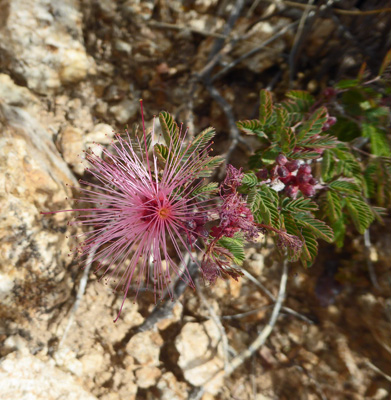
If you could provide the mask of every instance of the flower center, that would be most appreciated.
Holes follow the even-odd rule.
[[[166,220],[171,214],[171,210],[167,207],[163,207],[158,210],[158,214],[161,219]]]

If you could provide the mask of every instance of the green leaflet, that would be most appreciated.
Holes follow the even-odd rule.
[[[258,179],[256,175],[254,173],[250,172],[245,174],[244,175],[242,182],[242,184],[247,186],[249,187],[253,187],[257,185],[258,183]]]
[[[332,243],[334,239],[334,235],[332,229],[324,222],[320,220],[314,218],[304,213],[298,213],[294,216],[297,223],[298,224],[307,228],[312,231],[315,236],[324,240],[330,243]]]
[[[273,112],[273,106],[272,95],[270,91],[266,90],[261,90],[260,93],[260,98],[259,117],[259,121],[261,125],[266,125],[271,117]]]
[[[208,127],[208,128],[204,130],[198,135],[193,139],[189,147],[183,157],[184,162],[185,161],[190,157],[192,153],[196,150],[199,152],[204,149],[204,148],[212,139],[215,135],[215,129],[212,127]]]
[[[302,126],[298,132],[297,137],[299,141],[304,138],[323,133],[322,132],[322,128],[324,124],[327,120],[327,110],[325,107],[321,107],[314,112],[310,117]]]
[[[200,200],[204,200],[205,199],[209,196],[218,192],[218,183],[214,182],[210,182],[210,183],[205,184],[196,188],[193,192],[192,195]]]
[[[221,238],[217,243],[228,250],[232,255],[234,258],[234,263],[240,266],[243,262],[245,259],[244,247],[244,242],[243,238],[238,235],[236,235],[236,236],[232,238],[226,237]]]
[[[263,138],[268,139],[268,137],[264,131],[264,124],[262,124],[259,120],[253,119],[255,120],[250,120],[238,121],[236,124],[239,130],[240,130],[244,133],[250,135],[256,135],[259,137]]]
[[[351,197],[345,199],[349,214],[351,217],[355,226],[359,233],[364,234],[365,231],[369,226],[374,219],[374,215],[371,209],[366,202],[362,198],[356,197]]]
[[[210,177],[214,173],[217,166],[221,164],[224,160],[224,158],[220,156],[216,156],[212,157],[208,157],[208,161],[205,165],[203,169],[197,176],[198,177]]]
[[[172,116],[168,113],[163,111],[159,113],[159,119],[162,130],[163,136],[167,146],[170,146],[171,141],[173,141],[173,145],[175,146],[178,142],[179,134],[179,129]]]
[[[339,196],[336,192],[332,191],[327,191],[326,194],[326,200],[324,204],[324,209],[326,214],[332,223],[334,223],[340,219],[342,218],[342,205],[341,200]]]
[[[360,194],[362,190],[362,188],[356,184],[352,182],[344,180],[337,180],[329,184],[330,188],[342,193],[355,195],[356,194]]]
[[[285,198],[282,203],[282,208],[286,211],[296,213],[294,212],[309,211],[314,211],[318,210],[318,205],[312,201],[308,198],[301,198],[295,199]]]
[[[374,155],[381,156],[391,156],[390,146],[387,140],[386,134],[379,129],[379,128],[374,125],[366,123],[362,123],[362,132],[363,136],[369,138],[371,146],[371,150]]]

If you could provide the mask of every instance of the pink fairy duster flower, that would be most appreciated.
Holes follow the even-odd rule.
[[[92,208],[83,208],[51,212],[77,212],[81,213],[69,225],[79,224],[91,228],[78,236],[83,238],[76,250],[78,257],[84,257],[96,249],[93,261],[99,262],[95,272],[102,272],[102,278],[116,282],[114,291],[120,288],[124,291],[124,297],[115,322],[119,317],[132,282],[137,284],[136,296],[144,280],[147,287],[152,280],[155,297],[158,291],[161,297],[165,288],[172,299],[171,279],[175,274],[187,283],[190,287],[195,288],[181,251],[187,251],[193,261],[197,263],[190,254],[198,237],[205,237],[205,224],[208,220],[208,210],[214,207],[210,200],[199,200],[195,191],[201,184],[199,177],[212,159],[208,155],[208,146],[201,142],[192,146],[186,143],[187,130],[182,133],[182,126],[175,139],[171,137],[167,148],[168,154],[163,167],[154,147],[151,156],[148,155],[147,137],[144,122],[142,103],[141,103],[144,143],[116,135],[117,142],[112,144],[114,154],[103,148],[103,158],[99,158],[92,153],[86,153],[86,159],[91,166],[86,170],[95,178],[93,182],[80,181],[86,188],[77,189],[83,194],[78,201],[90,204]]]

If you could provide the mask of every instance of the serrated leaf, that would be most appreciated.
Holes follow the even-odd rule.
[[[282,203],[282,208],[287,211],[292,212],[310,211],[314,211],[318,210],[318,205],[309,199],[307,198],[299,198],[295,200],[293,200],[289,198],[285,198]]]
[[[263,129],[264,125],[258,120],[254,119],[255,120],[250,120],[238,121],[236,124],[239,130],[248,135],[257,135],[258,137],[262,137],[266,139],[268,139],[268,138]]]
[[[260,97],[259,118],[259,122],[263,125],[267,124],[268,120],[271,118],[273,110],[273,106],[272,95],[270,91],[264,89],[260,91]]]
[[[159,119],[162,130],[163,136],[166,144],[169,148],[172,140],[172,145],[175,146],[177,142],[178,144],[179,133],[179,129],[172,116],[167,112],[164,111],[159,113]]]
[[[369,226],[374,219],[373,213],[367,203],[361,198],[355,197],[345,199],[348,210],[351,217],[359,233],[364,234],[365,231]]]
[[[353,195],[362,193],[361,192],[361,187],[356,184],[355,183],[344,180],[338,180],[329,184],[330,188],[342,193],[349,194],[353,194]]]
[[[221,238],[217,243],[228,250],[233,255],[234,259],[234,263],[240,266],[243,262],[245,259],[244,247],[243,249],[244,242],[243,239],[237,236],[232,238],[226,237]]]
[[[314,218],[307,214],[303,213],[299,213],[294,215],[296,222],[300,225],[308,228],[314,233],[316,237],[320,238],[330,243],[332,243],[334,239],[334,235],[332,229],[324,222],[320,220]]]

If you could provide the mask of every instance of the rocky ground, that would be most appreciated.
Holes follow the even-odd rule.
[[[348,15],[326,8],[320,12],[276,1],[180,0],[79,0],[0,0],[0,310],[0,399],[204,399],[389,399],[391,395],[391,232],[380,225],[372,230],[372,246],[365,249],[362,238],[352,235],[343,253],[324,247],[315,266],[306,272],[297,266],[290,266],[284,306],[297,313],[282,308],[273,331],[265,344],[230,373],[230,361],[250,347],[269,320],[274,301],[264,293],[263,285],[276,297],[283,267],[270,243],[264,242],[247,249],[246,276],[239,281],[221,281],[209,288],[200,280],[197,292],[187,289],[170,310],[156,318],[151,314],[155,306],[150,293],[128,300],[119,322],[112,323],[122,298],[89,274],[84,296],[80,296],[84,273],[68,254],[71,243],[66,215],[42,216],[39,212],[69,208],[72,194],[67,184],[74,185],[85,173],[79,155],[94,143],[109,144],[114,132],[139,121],[139,99],[143,97],[148,125],[161,109],[166,109],[195,133],[212,124],[218,131],[214,152],[226,155],[228,161],[244,164],[252,145],[241,138],[231,120],[256,116],[258,89],[268,86],[280,94],[290,86],[317,91],[354,70],[365,60],[375,71],[389,42],[390,14]],[[385,7],[387,1],[352,1],[341,1],[340,8],[362,10]],[[368,261],[373,263],[379,286],[373,287],[368,275]],[[370,36],[361,26],[372,26]]]

